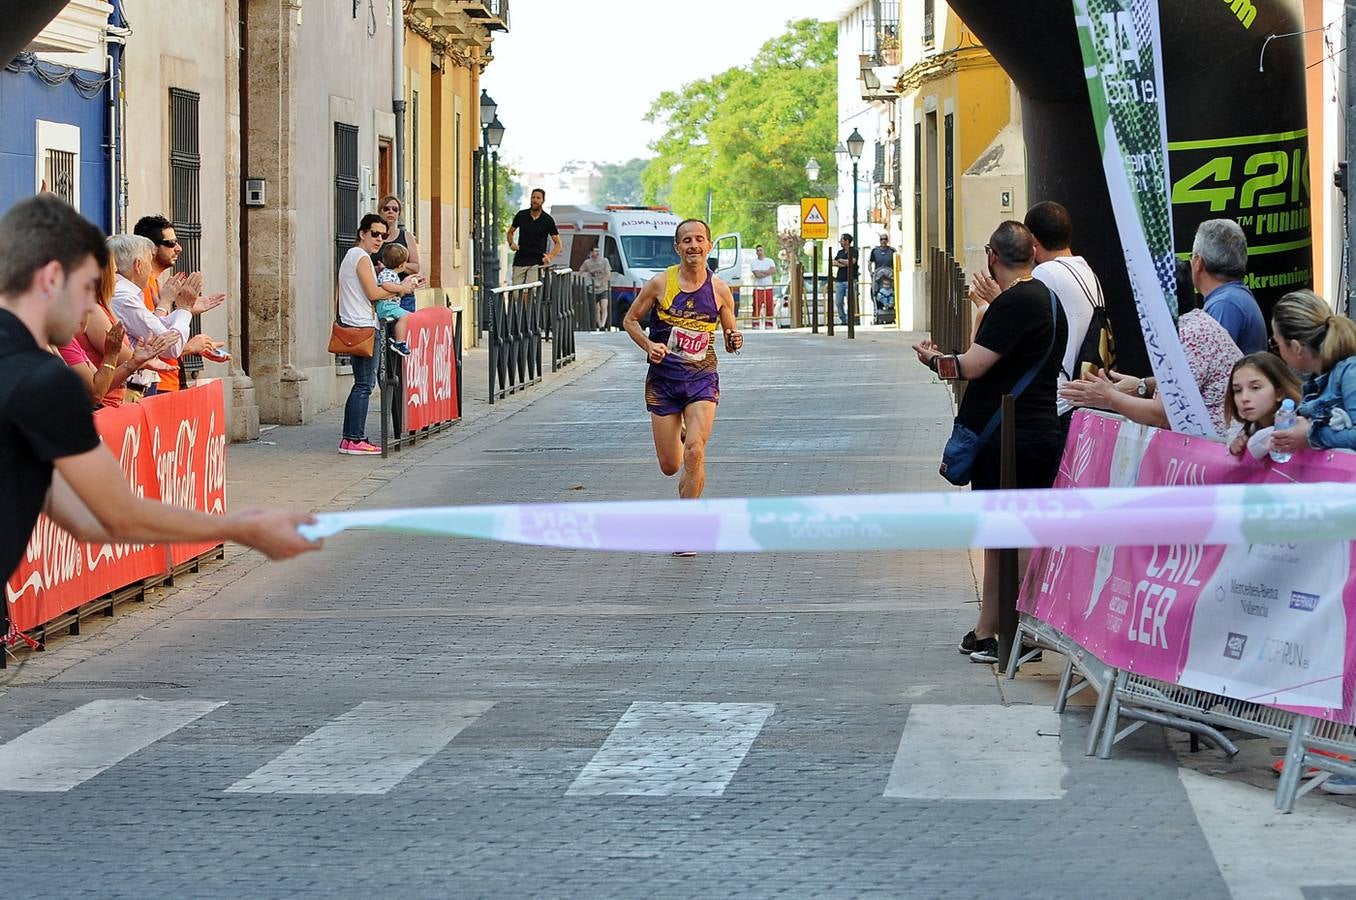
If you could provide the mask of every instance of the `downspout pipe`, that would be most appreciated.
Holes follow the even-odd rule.
[[[108,81],[107,108],[107,122],[110,166],[109,201],[109,230],[112,235],[125,231],[125,213],[122,202],[124,137],[122,94],[123,86],[123,63],[126,47],[126,38],[131,34],[123,10],[121,0],[114,0],[113,7],[105,34],[105,49]]]
[[[397,3],[397,19],[393,24],[393,109],[395,120],[395,187],[394,192],[400,200],[402,213],[407,224],[410,218],[407,213],[408,203],[405,194],[405,118],[406,106],[404,84],[404,18],[403,3]]]

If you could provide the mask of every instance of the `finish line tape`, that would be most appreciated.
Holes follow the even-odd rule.
[[[945,492],[729,499],[464,506],[322,513],[315,524],[300,527],[310,541],[355,529],[483,539],[558,548],[632,552],[669,552],[677,550],[724,553],[784,551],[807,552],[1187,544],[1241,544],[1356,539],[1356,485],[1345,483],[1271,484]]]

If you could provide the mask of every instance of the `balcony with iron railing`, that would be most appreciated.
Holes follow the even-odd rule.
[[[890,66],[897,65],[901,62],[900,43],[899,0],[881,0],[870,4],[870,14],[865,17],[861,31],[862,41],[861,54],[869,58],[873,66]]]
[[[480,24],[486,25],[490,30],[509,30],[509,0],[464,0],[464,9],[468,17]]]

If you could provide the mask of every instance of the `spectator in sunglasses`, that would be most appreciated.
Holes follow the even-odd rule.
[[[202,273],[172,273],[182,250],[171,222],[163,216],[151,215],[140,218],[133,229],[133,234],[147,238],[153,246],[149,277],[142,289],[143,305],[158,317],[166,318],[179,309],[189,309],[191,315],[200,315],[220,305],[225,299],[225,293],[202,297]],[[226,345],[209,339],[211,345],[162,357],[167,369],[161,372],[158,391],[172,391],[182,388],[178,358],[185,353],[198,353],[213,361],[222,360],[216,351]],[[129,332],[135,336],[138,329],[129,326]]]
[[[378,209],[380,216],[386,224],[387,235],[385,243],[399,244],[405,248],[408,255],[400,276],[422,273],[419,246],[413,233],[400,224],[403,217],[403,208],[400,199],[394,195],[387,195],[381,199]],[[415,296],[411,293],[398,298],[399,305],[408,312],[415,312]],[[373,256],[374,265],[379,266],[381,262],[379,253]]]

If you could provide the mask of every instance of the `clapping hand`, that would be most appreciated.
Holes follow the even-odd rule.
[[[201,355],[205,352],[211,352],[225,346],[225,342],[219,342],[204,334],[198,334],[190,338],[181,351],[181,355],[188,355],[192,354]]]
[[[931,359],[943,352],[939,346],[928,338],[912,346],[920,362],[926,366],[930,366]]]
[[[969,300],[976,306],[982,306],[992,302],[1001,292],[1001,288],[997,281],[987,272],[975,272],[968,293]]]
[[[168,330],[157,335],[152,336],[135,347],[130,362],[133,370],[139,370],[155,359],[172,350],[179,337],[178,331]]]
[[[126,333],[124,325],[120,322],[114,322],[107,331],[103,342],[103,356],[106,360],[113,361],[122,353]]]
[[[1109,409],[1112,398],[1117,392],[1117,387],[1103,370],[1094,374],[1065,384],[1059,391],[1059,396],[1076,407],[1091,407]]]

